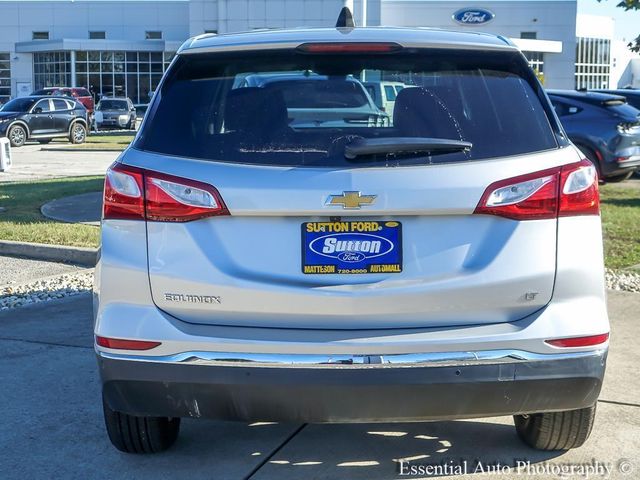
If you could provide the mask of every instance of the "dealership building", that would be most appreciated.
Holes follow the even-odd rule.
[[[582,21],[577,14],[576,0],[495,0],[491,1],[443,0],[316,0],[105,0],[0,0],[0,103],[11,97],[27,95],[33,90],[49,86],[84,86],[106,95],[126,95],[136,103],[147,103],[169,62],[183,41],[192,36],[204,33],[223,33],[268,28],[334,25],[340,8],[346,3],[352,6],[357,24],[442,28],[495,33],[512,39],[523,51],[546,85],[551,88],[598,87],[616,87],[619,83],[640,85],[637,63],[624,48],[614,45],[612,19]]]

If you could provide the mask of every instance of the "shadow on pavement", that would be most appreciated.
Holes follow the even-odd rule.
[[[418,470],[411,474],[411,468],[434,468],[435,472],[445,476],[472,473],[478,468],[483,468],[486,472],[497,465],[515,467],[518,461],[534,464],[558,457],[564,452],[540,452],[523,445],[518,438],[510,418],[504,417],[505,424],[495,423],[496,419],[489,421],[456,421],[419,423],[340,425],[308,425],[255,475],[255,479],[272,478],[340,478],[385,479],[397,477],[416,478]]]

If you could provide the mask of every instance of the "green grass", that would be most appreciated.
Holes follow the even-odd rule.
[[[602,214],[606,266],[610,268],[621,268],[640,264],[640,189],[622,187],[609,184],[601,187],[601,208]]]
[[[51,200],[67,196],[101,190],[104,177],[79,177],[16,183],[0,183],[0,206],[6,209],[0,213],[0,239],[30,242],[95,247],[99,244],[99,229],[93,226],[53,222],[40,214],[40,206]],[[610,268],[621,268],[640,264],[640,189],[605,184],[601,189],[601,203],[605,249],[605,265]],[[113,136],[109,139],[118,139],[120,136]]]
[[[0,213],[0,239],[27,242],[89,247],[97,247],[99,243],[99,228],[87,225],[61,223],[50,220],[40,214],[40,207],[51,200],[77,194],[100,191],[103,184],[103,177],[94,176],[45,180],[32,182],[0,183],[0,204],[5,210]]]
[[[111,135],[90,133],[87,137],[85,143],[76,145],[71,144],[65,139],[61,139],[59,142],[54,140],[51,144],[53,146],[61,146],[61,142],[65,144],[65,148],[81,149],[91,149],[115,151],[123,151],[131,142],[134,138],[134,134],[127,134]]]

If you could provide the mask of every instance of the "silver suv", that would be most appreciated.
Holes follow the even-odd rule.
[[[181,417],[300,422],[354,422],[431,420],[512,415],[520,438],[535,448],[553,450],[579,447],[589,435],[604,374],[609,331],[605,301],[597,172],[568,140],[542,88],[521,52],[504,38],[482,34],[410,29],[355,28],[270,31],[192,38],[182,46],[163,79],[135,141],[108,170],[105,182],[101,258],[95,274],[95,346],[102,380],[104,412],[108,434],[115,447],[126,452],[157,452],[170,446],[177,437]],[[270,90],[238,81],[258,72],[279,75],[300,72],[321,76],[306,92],[304,102],[331,108],[356,108],[363,96],[349,93],[354,82],[402,82],[389,123],[323,122],[321,107],[316,118],[295,125],[290,110],[300,104],[300,88]]]

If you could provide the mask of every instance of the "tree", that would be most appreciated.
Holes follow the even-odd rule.
[[[622,8],[626,11],[640,11],[640,0],[622,0],[615,6]],[[628,44],[628,46],[632,51],[636,52],[640,52],[640,35],[633,40],[633,41]],[[598,0],[599,3],[603,0]]]

